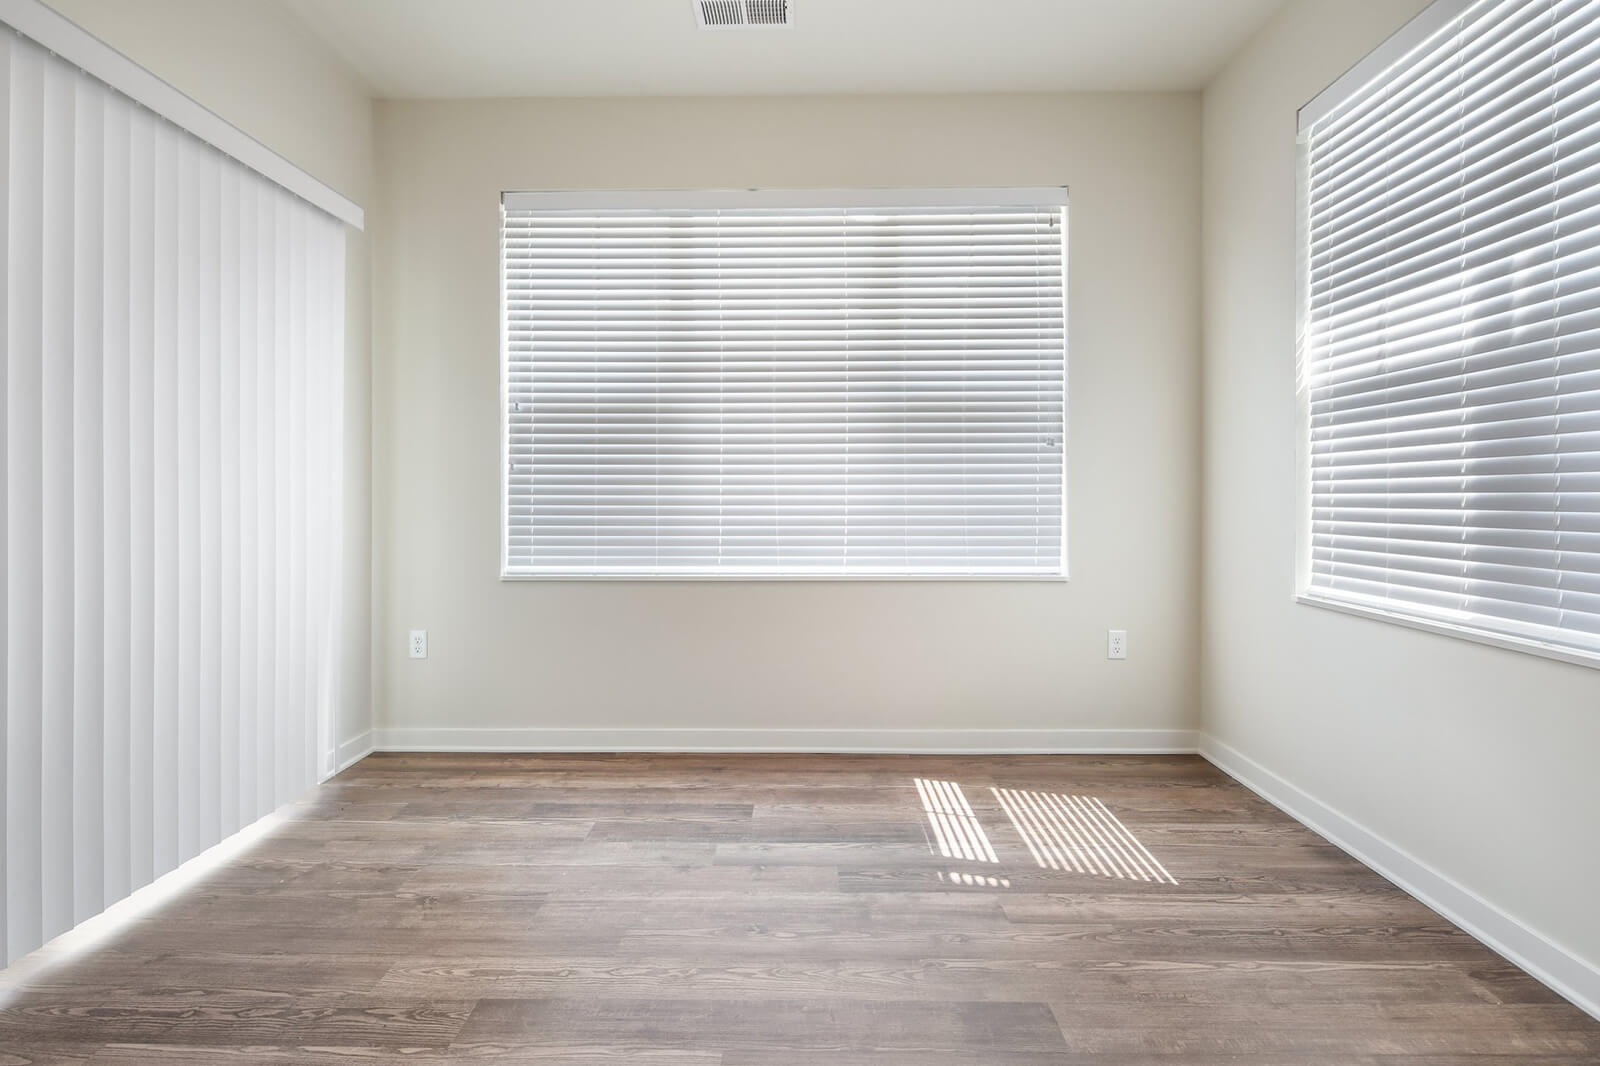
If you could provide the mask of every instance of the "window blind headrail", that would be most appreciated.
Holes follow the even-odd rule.
[[[332,217],[359,230],[364,228],[363,208],[86,31],[39,0],[0,0],[0,22],[135,102]]]
[[[577,217],[617,220],[644,218],[697,217],[716,214],[738,216],[745,212],[763,212],[754,218],[809,218],[855,212],[869,215],[891,213],[911,220],[954,212],[968,215],[1039,214],[1068,205],[1068,189],[1061,186],[1036,187],[982,187],[937,189],[891,189],[557,190],[505,192],[501,202],[508,215],[535,215],[557,219]]]

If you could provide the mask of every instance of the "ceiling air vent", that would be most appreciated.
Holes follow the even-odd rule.
[[[789,26],[789,0],[693,0],[699,25],[705,28],[760,27]]]

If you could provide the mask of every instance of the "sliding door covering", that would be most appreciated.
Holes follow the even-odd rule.
[[[1063,500],[1065,395],[1064,189],[811,194],[778,192],[630,194],[641,206],[563,203],[562,194],[507,194],[503,233],[506,433],[504,574],[511,577],[1058,577],[1064,574]]]
[[[337,688],[341,494],[344,235],[342,224],[23,37],[0,32],[0,103],[5,261],[0,306],[4,335],[0,496],[4,501],[3,653],[4,957],[12,960],[294,797],[328,769],[328,724]]]
[[[1525,647],[1591,659],[1600,654],[1600,3],[1595,0],[1503,0],[1468,4],[1390,68],[1302,130],[1308,209],[1303,393],[1308,420],[1310,529],[1302,583],[1308,598],[1442,626]]]

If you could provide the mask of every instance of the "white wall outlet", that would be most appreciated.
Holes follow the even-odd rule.
[[[409,657],[413,659],[426,659],[428,654],[428,635],[426,630],[410,630],[409,635]]]
[[[1113,660],[1122,660],[1127,658],[1127,634],[1125,630],[1108,630],[1107,658]]]

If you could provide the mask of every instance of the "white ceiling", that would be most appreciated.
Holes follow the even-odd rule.
[[[319,35],[328,41],[383,97],[457,97],[987,92],[1089,90],[1180,90],[1201,88],[1235,50],[1285,0],[791,0],[792,24],[785,28],[705,30],[697,27],[692,0],[283,0]]]

